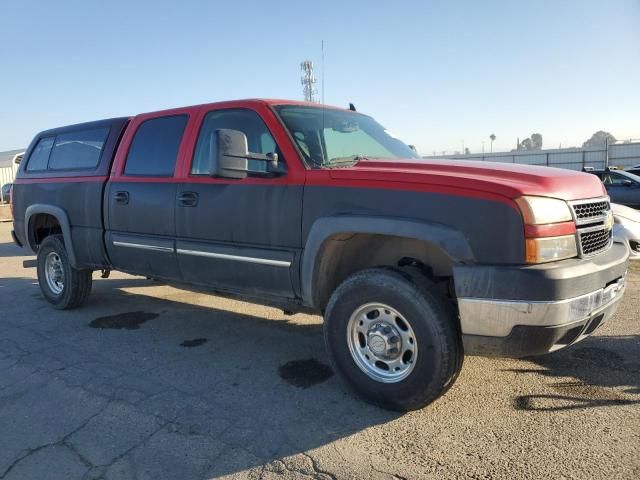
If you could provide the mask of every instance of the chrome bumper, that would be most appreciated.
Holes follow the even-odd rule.
[[[538,327],[564,327],[579,323],[604,312],[604,317],[599,324],[604,323],[615,311],[625,289],[625,276],[606,287],[581,296],[559,301],[519,301],[464,298],[458,298],[458,303],[462,334],[489,337],[508,337],[515,326]]]

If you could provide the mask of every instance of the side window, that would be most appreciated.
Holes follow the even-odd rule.
[[[56,137],[53,149],[49,161],[48,168],[53,170],[70,169],[94,169],[98,164],[106,138],[109,132],[109,128],[96,128],[98,129],[84,130],[60,134]]]
[[[30,156],[26,168],[27,171],[39,171],[46,170],[49,158],[54,142],[54,137],[46,137],[40,139]]]
[[[215,131],[219,129],[231,129],[243,132],[247,137],[248,148],[251,153],[267,153],[276,152],[282,157],[273,138],[264,122],[255,111],[239,109],[237,110],[221,110],[209,112],[204,118],[197,143],[191,169],[191,175],[203,175],[208,173],[211,169],[210,161],[212,156],[216,154],[217,148],[215,141]],[[249,160],[249,172],[263,172],[267,169],[265,162],[254,160]]]
[[[173,176],[180,145],[188,119],[187,115],[173,115],[175,116],[162,117],[151,119],[144,122],[138,127],[130,147],[125,164],[124,174],[132,176]]]
[[[610,181],[609,185],[614,186],[623,186],[625,181],[625,180],[629,180],[625,177],[617,174],[611,173],[610,176]]]

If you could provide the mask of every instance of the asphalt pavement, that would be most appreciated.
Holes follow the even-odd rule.
[[[183,290],[142,278],[116,273],[109,279],[94,278],[94,288],[88,303],[75,311],[54,311],[41,295],[33,268],[23,269],[21,260],[34,257],[11,243],[9,223],[0,223],[0,479],[95,479],[322,478],[429,479],[452,478],[493,479],[549,478],[586,479],[638,479],[640,470],[640,265],[631,268],[626,296],[617,315],[591,338],[560,352],[541,357],[520,360],[467,357],[455,387],[428,408],[402,415],[370,406],[352,395],[331,373],[324,349],[320,317],[299,314],[288,317],[280,310]]]

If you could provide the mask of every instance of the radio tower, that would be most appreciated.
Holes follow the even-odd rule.
[[[304,60],[300,65],[302,73],[301,82],[303,88],[304,100],[308,102],[314,103],[318,103],[318,100],[316,98],[317,92],[316,85],[317,81],[313,73],[313,63],[308,60]]]

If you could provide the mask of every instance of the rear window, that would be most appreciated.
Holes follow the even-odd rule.
[[[86,129],[61,133],[55,136],[41,138],[31,153],[26,167],[26,171],[69,170],[94,170],[98,165],[101,154],[109,133],[109,127],[103,127],[92,129]]]
[[[46,170],[50,154],[54,143],[55,137],[44,137],[39,140],[30,156],[26,169],[28,171],[39,171]]]
[[[96,129],[84,130],[60,134],[56,136],[55,143],[49,161],[48,168],[54,170],[79,169],[92,169],[96,168],[99,162],[103,147],[109,132],[109,128],[98,128]]]
[[[176,116],[163,117],[147,120],[140,125],[135,134],[126,161],[124,174],[134,176],[173,176],[179,148],[187,121],[187,115],[174,115]]]

